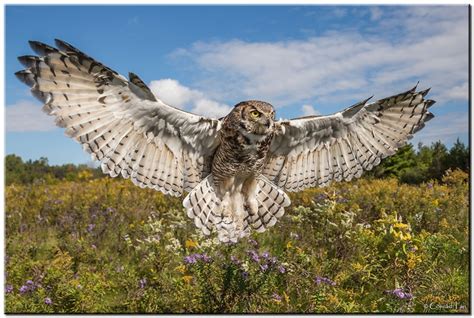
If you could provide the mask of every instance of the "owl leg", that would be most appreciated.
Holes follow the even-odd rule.
[[[246,180],[242,188],[242,192],[244,196],[246,204],[246,207],[250,210],[248,214],[255,215],[258,213],[257,189],[257,180],[253,177]]]

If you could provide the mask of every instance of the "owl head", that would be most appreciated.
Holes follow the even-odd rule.
[[[240,102],[235,106],[233,112],[240,117],[240,127],[248,133],[259,135],[265,135],[273,130],[275,117],[275,112],[272,105],[266,102],[253,100]]]

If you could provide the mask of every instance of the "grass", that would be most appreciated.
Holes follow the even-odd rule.
[[[214,236],[204,237],[186,216],[181,204],[181,198],[169,198],[155,191],[136,187],[130,181],[108,178],[77,181],[52,181],[27,185],[6,186],[6,261],[5,309],[7,313],[309,313],[436,313],[469,313],[469,209],[468,176],[458,170],[445,176],[442,183],[433,182],[414,186],[400,184],[396,179],[376,180],[363,179],[291,194],[292,204],[280,222],[262,234],[256,234],[236,244],[219,244]]]

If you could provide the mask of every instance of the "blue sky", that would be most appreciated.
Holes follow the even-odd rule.
[[[378,99],[407,90],[420,80],[420,88],[432,87],[429,97],[438,101],[431,110],[436,116],[412,141],[416,144],[421,141],[427,144],[440,139],[450,146],[458,137],[468,143],[468,6],[52,6],[17,6],[6,6],[5,90],[6,94],[6,154],[15,153],[26,159],[37,159],[42,156],[48,157],[51,164],[74,163],[90,163],[90,159],[79,144],[65,136],[62,129],[54,126],[52,118],[40,112],[41,103],[30,96],[28,87],[18,81],[13,73],[23,68],[15,57],[33,53],[26,42],[31,39],[53,44],[54,38],[64,39],[125,76],[131,71],[139,75],[161,99],[168,103],[203,115],[222,116],[235,104],[245,99],[260,99],[268,101],[277,107],[277,117],[290,118],[308,114],[331,114],[373,94]]]

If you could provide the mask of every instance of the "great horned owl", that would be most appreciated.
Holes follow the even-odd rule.
[[[66,128],[66,134],[78,141],[94,160],[100,160],[102,171],[113,177],[121,175],[141,187],[149,187],[174,196],[189,192],[183,202],[188,215],[205,234],[210,234],[214,227],[220,241],[235,241],[249,234],[251,229],[261,232],[275,224],[284,213],[284,208],[290,205],[290,199],[284,191],[299,191],[310,187],[325,186],[332,181],[350,180],[361,176],[363,171],[378,165],[383,158],[393,154],[401,146],[433,116],[428,109],[435,101],[423,99],[429,90],[416,91],[416,87],[403,93],[369,103],[365,100],[332,115],[303,117],[290,120],[275,121],[275,111],[271,104],[260,101],[239,102],[228,115],[220,119],[211,119],[189,113],[167,105],[157,98],[137,75],[130,73],[128,79],[95,60],[64,41],[56,40],[57,49],[39,42],[30,41],[30,45],[39,56],[23,56],[18,58],[27,69],[16,73],[17,77],[32,88],[32,94],[44,102],[43,110],[56,117],[56,124]]]

